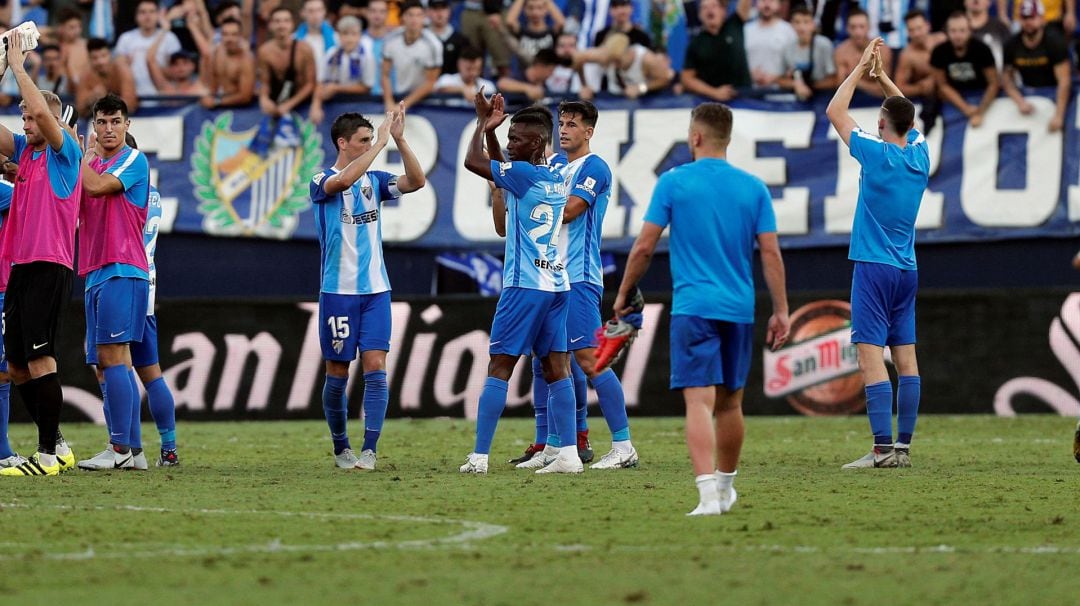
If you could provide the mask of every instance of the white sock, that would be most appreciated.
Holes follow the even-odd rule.
[[[49,467],[57,465],[56,455],[54,454],[40,453],[39,451],[38,456],[39,464],[43,467]]]
[[[717,482],[717,488],[719,492],[723,492],[732,488],[734,479],[737,474],[737,470],[729,473],[718,470],[716,470],[714,476]]]
[[[899,442],[897,442],[893,444],[894,449],[910,449],[910,445],[908,444],[903,443]]]
[[[578,459],[579,457],[577,447],[576,445],[559,447],[559,457],[567,460],[572,459]]]
[[[474,453],[474,456],[478,459],[484,462],[487,462],[489,458],[489,454],[484,454]]]
[[[71,450],[66,441],[57,442],[55,450],[57,454],[63,456],[67,456],[71,454]]]
[[[712,474],[703,474],[696,477],[695,480],[699,493],[699,502],[704,503],[712,501],[717,501],[719,497],[717,490],[717,478]]]
[[[632,444],[630,440],[626,440],[622,441],[612,441],[612,449],[622,453],[630,453],[633,449]]]
[[[545,445],[544,454],[548,456],[556,456],[560,453],[560,448],[550,444]]]

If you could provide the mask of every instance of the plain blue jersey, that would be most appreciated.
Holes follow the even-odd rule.
[[[776,231],[776,222],[769,191],[761,180],[721,159],[705,158],[668,170],[659,179],[644,220],[661,227],[670,226],[670,261],[674,290],[672,314],[741,323],[753,323],[755,298],[752,267],[755,239],[758,234]]]
[[[397,187],[397,176],[381,171],[369,171],[350,187],[334,195],[327,195],[323,184],[339,171],[331,167],[326,171],[315,174],[310,185],[310,197],[315,206],[316,228],[322,253],[321,266],[321,292],[333,294],[362,295],[382,293],[391,289],[384,261],[381,237],[381,205],[384,200],[399,198],[402,194]]]
[[[859,196],[853,223],[849,252],[849,260],[887,264],[905,270],[917,270],[914,247],[915,237],[915,222],[929,177],[930,164],[928,148],[924,136],[915,129],[909,131],[905,148],[889,143],[856,127],[852,132],[849,145],[850,153],[861,165]]]
[[[155,261],[156,247],[162,213],[161,201],[159,192],[154,186],[150,186],[147,207],[147,218],[144,230],[144,247],[147,254],[149,282],[147,315],[154,315],[156,292],[156,268]]]
[[[566,200],[566,187],[557,168],[547,165],[535,165],[523,161],[505,162],[491,161],[491,169],[495,185],[503,190],[507,213],[503,288],[516,287],[552,292],[569,291],[569,285],[558,248],[558,241]]]
[[[560,247],[565,257],[565,263],[569,281],[573,283],[585,282],[603,286],[603,273],[600,258],[600,247],[603,223],[611,192],[612,174],[606,162],[595,154],[589,154],[572,162],[557,166],[563,176],[568,198],[575,195],[587,203],[586,210],[566,226],[565,234],[560,241]]]

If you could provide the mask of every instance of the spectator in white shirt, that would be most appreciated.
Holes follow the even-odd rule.
[[[406,109],[421,101],[433,91],[442,67],[442,41],[429,30],[424,28],[425,10],[418,0],[408,0],[402,5],[400,18],[404,27],[386,37],[382,52],[382,93],[387,111],[395,111],[399,105],[394,101],[395,96],[401,97]]]
[[[797,37],[793,27],[779,16],[780,0],[757,0],[758,17],[744,26],[745,49],[753,83],[756,88],[774,88],[778,79],[785,75],[783,60],[783,50],[795,42]]]
[[[117,41],[114,51],[115,56],[126,63],[131,70],[135,82],[136,92],[139,96],[154,96],[158,94],[146,62],[147,52],[154,43],[160,32],[159,26],[160,12],[157,0],[140,0],[136,7],[135,20],[138,28],[122,33]],[[167,65],[170,57],[182,48],[175,34],[170,31],[165,33],[164,38],[158,46],[156,61],[163,68]]]

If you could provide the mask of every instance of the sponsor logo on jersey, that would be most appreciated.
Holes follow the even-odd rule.
[[[845,415],[860,411],[865,405],[864,385],[858,367],[857,346],[851,342],[850,320],[851,316],[850,303],[839,300],[821,300],[802,306],[791,315],[790,343],[778,351],[764,350],[764,389],[766,396],[773,398],[785,397],[793,408],[806,415]]]

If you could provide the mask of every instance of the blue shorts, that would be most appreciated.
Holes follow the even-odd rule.
[[[704,387],[721,385],[732,391],[745,387],[751,363],[753,339],[753,325],[723,321],[685,315],[673,315],[671,319],[670,329],[671,375],[671,389],[680,389],[690,387]]]
[[[158,336],[156,315],[148,315],[145,319],[142,341],[131,343],[131,355],[133,368],[141,368],[155,365],[159,363],[158,344]]]
[[[893,266],[879,263],[856,262],[853,274],[851,296],[851,342],[864,343],[880,346],[904,345],[916,343],[915,318],[915,301],[918,279],[916,270],[903,270]]]
[[[600,308],[603,290],[602,286],[585,282],[571,283],[566,323],[567,343],[568,352],[589,348],[595,348],[598,344],[595,331],[603,325],[600,313]]]
[[[118,344],[142,341],[148,302],[149,281],[141,279],[126,277],[113,277],[89,289],[84,296],[86,323],[86,364],[97,364],[97,344]]]
[[[489,350],[490,355],[526,355],[530,353],[543,357],[553,351],[566,353],[566,333],[568,292],[551,292],[515,287],[503,289],[500,296],[492,325]]]
[[[361,352],[374,350],[389,351],[391,332],[391,295],[390,290],[375,294],[361,295],[351,295],[320,293],[319,303],[321,348],[324,360],[346,362],[356,359],[357,351]]]

